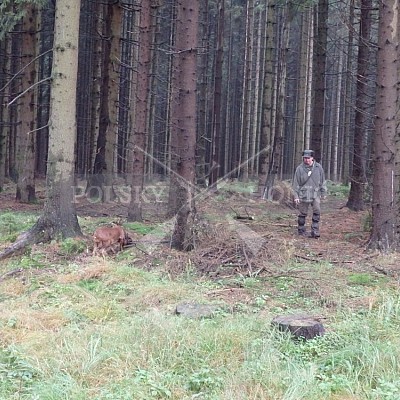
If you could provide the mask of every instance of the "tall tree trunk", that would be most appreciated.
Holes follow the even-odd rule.
[[[100,113],[102,77],[102,60],[103,44],[100,36],[96,35],[94,39],[93,47],[92,62],[93,67],[90,76],[92,83],[90,90],[91,101],[90,106],[90,132],[88,140],[89,149],[89,155],[90,159],[88,164],[90,168],[88,172],[92,175],[97,167],[96,162],[97,152],[98,154],[97,146],[97,142],[100,129]],[[96,19],[94,29],[100,32],[104,31],[103,30],[105,7],[99,3],[93,4],[96,8],[98,19]],[[92,182],[96,185],[96,181],[92,181],[92,177],[89,174],[88,181],[88,192],[90,190],[90,186]],[[92,194],[89,192],[89,197],[95,196],[95,193]]]
[[[118,115],[119,93],[120,59],[121,61],[121,32],[123,11],[122,6],[118,3],[113,2],[109,7],[109,12],[111,16],[110,58],[107,66],[108,70],[109,82],[108,110],[109,120],[106,131],[106,137],[105,160],[107,167],[107,172],[105,176],[105,185],[106,191],[103,195],[103,201],[112,200],[116,197],[113,186],[115,178],[116,170],[117,137],[118,129]]]
[[[366,153],[366,138],[365,133],[367,130],[367,111],[369,107],[367,72],[370,59],[370,46],[371,24],[372,0],[361,0],[360,35],[358,47],[357,76],[356,109],[355,114],[354,147],[352,162],[352,173],[350,179],[351,184],[350,191],[346,206],[354,211],[364,210],[365,206],[364,201],[364,192],[366,181],[365,163]]]
[[[22,249],[28,244],[81,235],[81,232],[76,213],[74,194],[74,176],[76,133],[76,95],[77,77],[80,0],[57,0],[56,13],[54,51],[52,71],[53,75],[51,97],[51,105],[49,127],[49,141],[48,164],[46,186],[47,191],[45,204],[41,215],[35,225],[18,239],[12,246],[0,253],[0,260]]]
[[[251,83],[252,75],[251,77],[253,50],[253,32],[254,10],[254,0],[247,0],[246,21],[246,36],[245,53],[244,58],[245,58],[243,78],[242,118],[241,125],[241,148],[240,171],[240,177],[245,183],[249,178],[249,161],[250,127],[251,99]]]
[[[204,188],[207,186],[206,175],[206,141],[207,123],[208,115],[207,111],[208,103],[207,99],[208,87],[208,75],[209,45],[209,13],[208,0],[205,0],[200,3],[200,18],[201,20],[199,24],[200,48],[201,50],[198,57],[199,61],[198,108],[198,124],[196,154],[196,184]]]
[[[312,15],[312,9],[310,8],[302,14],[301,33],[300,64],[298,82],[298,92],[299,90],[296,124],[295,138],[293,156],[293,165],[299,165],[301,161],[301,155],[303,150],[307,148],[306,137],[309,137],[309,128],[307,116],[310,112],[308,105],[310,80],[310,67],[312,51],[312,46],[310,46],[311,37]]]
[[[38,134],[36,136],[36,173],[41,177],[45,177],[47,169],[47,159],[49,136],[49,129],[48,125],[50,108],[50,95],[51,81],[45,81],[38,88],[38,96],[37,119]],[[49,2],[48,6],[41,9],[40,28],[37,32],[40,32],[39,45],[41,55],[39,62],[39,81],[51,76],[52,60],[53,54],[52,54],[54,35],[54,22],[55,6],[53,2]]]
[[[178,199],[176,195],[179,188],[179,182],[177,178],[176,172],[178,168],[178,155],[174,152],[178,145],[178,135],[175,133],[176,129],[173,122],[173,114],[174,98],[179,96],[175,93],[179,88],[179,84],[177,74],[175,71],[175,64],[177,61],[174,53],[173,52],[168,60],[168,73],[167,77],[168,83],[168,88],[166,117],[168,122],[166,125],[164,148],[163,152],[165,155],[164,163],[170,179],[168,198],[168,210],[167,215],[170,217],[176,215],[179,209]],[[171,19],[173,22],[170,32],[169,41],[169,48],[173,49],[177,48],[177,28],[178,20],[177,16],[178,4],[178,0],[172,0]]]
[[[335,87],[336,87],[336,95],[333,100],[333,112],[332,125],[332,131],[331,150],[329,151],[331,162],[328,163],[332,168],[327,169],[332,171],[332,177],[331,179],[335,182],[339,181],[338,180],[338,147],[340,131],[340,122],[341,112],[343,108],[342,99],[343,99],[343,95],[341,91],[343,87],[342,82],[342,78],[344,73],[343,68],[343,59],[344,55],[342,50],[340,48],[337,55],[337,75]]]
[[[19,101],[19,106],[18,110],[20,123],[17,128],[17,178],[16,199],[24,203],[32,203],[36,201],[35,186],[35,142],[36,134],[34,129],[36,117],[35,113],[36,95],[36,91],[33,87],[37,77],[35,58],[36,40],[36,23],[37,11],[34,6],[30,5],[27,9],[22,26],[22,65],[23,71],[21,89],[23,93]]]
[[[221,139],[222,129],[221,130],[222,106],[221,102],[222,94],[222,83],[223,61],[224,24],[225,12],[224,4],[225,0],[219,0],[218,7],[218,17],[217,40],[215,63],[214,100],[213,125],[212,155],[209,185],[215,190],[217,190],[217,184],[220,168]]]
[[[267,178],[269,166],[272,156],[272,133],[275,127],[276,115],[273,108],[274,98],[276,93],[274,75],[274,66],[273,62],[276,42],[276,4],[273,2],[268,2],[266,30],[266,49],[263,84],[264,82],[263,95],[263,116],[261,125],[260,148],[261,151],[259,159],[259,181],[258,188],[260,196],[267,199],[269,195],[267,187]]]
[[[325,74],[327,51],[327,30],[328,12],[329,4],[328,0],[319,0],[318,4],[316,7],[315,29],[313,51],[314,58],[313,63],[313,80],[314,86],[313,91],[314,95],[312,111],[313,109],[311,140],[311,147],[314,151],[315,157],[317,161],[320,161],[322,156],[322,138],[324,134],[324,128],[325,92],[326,94],[325,80],[326,74]]]
[[[398,179],[398,174],[395,169],[396,151],[396,115],[398,107],[397,90],[398,77],[397,72],[399,38],[398,33],[398,27],[399,7],[398,0],[384,0],[380,2],[379,15],[377,84],[375,135],[373,161],[374,165],[372,208],[372,230],[370,240],[370,247],[385,251],[394,250],[399,247],[396,223],[398,219],[398,199],[399,193],[395,193],[395,188],[399,187],[394,178]]]
[[[226,27],[227,39],[226,64],[225,70],[226,72],[226,78],[225,97],[223,114],[225,121],[223,134],[225,139],[222,149],[224,155],[223,158],[223,174],[226,176],[231,175],[234,169],[232,160],[234,159],[232,148],[232,135],[230,121],[230,115],[231,117],[233,99],[231,98],[232,76],[232,72],[233,68],[232,64],[233,56],[233,36],[232,29],[233,31],[232,0],[230,0],[230,4],[225,15],[228,15]]]
[[[100,96],[100,74],[98,68],[98,60],[100,52],[97,43],[101,41],[98,32],[102,31],[99,27],[103,17],[100,11],[100,6],[98,2],[82,0],[81,21],[80,23],[81,27],[79,47],[80,46],[78,68],[79,73],[78,77],[77,108],[77,150],[76,173],[85,178],[92,172],[93,164],[93,155],[96,151],[94,136],[95,138],[99,128],[93,131],[93,122],[98,114],[98,104]]]
[[[151,34],[150,43],[153,43],[150,47],[150,61],[149,84],[148,117],[147,130],[150,134],[147,135],[147,151],[145,171],[145,176],[147,176],[149,180],[153,180],[155,167],[158,161],[156,149],[156,143],[157,139],[155,134],[156,126],[156,97],[155,88],[157,87],[158,81],[156,75],[157,67],[159,64],[159,53],[156,49],[156,42],[159,19],[159,10],[160,6],[157,0],[153,0],[152,5],[151,28]]]
[[[0,107],[0,192],[3,190],[5,182],[6,172],[6,161],[8,132],[7,123],[8,115],[8,111],[6,107]],[[7,55],[7,52],[10,41],[8,37],[0,41],[0,88],[2,89],[0,92],[0,104],[5,104],[7,99],[7,95],[9,90],[9,86],[6,86],[6,72],[8,69],[7,65],[10,59]]]
[[[88,196],[104,201],[113,200],[115,196],[112,184],[114,176],[114,156],[116,152],[117,123],[118,87],[119,79],[118,68],[119,70],[121,27],[122,10],[119,4],[110,3],[106,7],[104,34],[107,39],[103,41],[102,76],[102,83],[100,89],[100,102],[99,131],[97,141],[97,149],[94,163],[93,174],[88,181]]]
[[[284,117],[285,102],[286,82],[287,67],[286,64],[286,54],[288,35],[288,18],[287,9],[283,8],[278,10],[277,15],[277,27],[278,31],[277,36],[277,63],[276,70],[276,94],[274,97],[273,109],[276,113],[275,116],[276,120],[273,133],[272,146],[267,175],[264,194],[264,198],[271,199],[272,197],[272,190],[275,183],[275,177],[281,172],[283,141]]]
[[[131,199],[128,211],[128,221],[142,221],[142,210],[143,202],[142,195],[144,182],[146,143],[147,143],[149,87],[150,77],[151,47],[151,0],[142,0],[140,12],[139,39],[138,65],[137,68],[137,91],[135,94],[136,108],[135,106],[136,114],[134,120],[133,154],[131,190]]]
[[[8,153],[8,175],[15,183],[17,180],[17,143],[16,136],[17,138],[18,112],[18,105],[17,101],[12,101],[20,92],[20,79],[12,79],[9,90],[8,116],[9,133],[8,146],[9,146]],[[21,69],[20,57],[15,55],[19,55],[21,51],[21,41],[19,40],[18,33],[22,28],[19,23],[11,36],[10,51],[10,67],[9,72],[11,76],[17,76]]]
[[[352,106],[346,106],[343,122],[344,131],[342,145],[342,162],[341,181],[345,184],[349,183],[351,170],[350,168],[351,156],[349,149],[351,144],[351,137],[350,133],[352,124],[353,108]],[[349,29],[348,35],[347,46],[346,76],[345,81],[345,97],[347,100],[352,99],[354,91],[353,79],[354,53],[354,41],[355,37],[353,29]],[[349,9],[349,19],[348,26],[354,26],[355,14],[355,0],[350,0]],[[361,11],[363,7],[361,1]]]
[[[178,179],[176,196],[178,207],[175,224],[172,235],[171,244],[173,248],[187,250],[193,247],[192,231],[195,214],[194,186],[195,182],[196,109],[196,88],[197,76],[196,72],[198,24],[199,14],[199,0],[177,0],[177,15],[176,38],[173,59],[173,74],[172,78],[173,90],[171,117],[171,134],[174,139],[171,142],[171,156],[175,159],[176,171],[172,171],[176,179]]]
[[[256,44],[255,68],[254,89],[254,117],[253,121],[250,145],[250,170],[253,175],[258,175],[258,158],[256,154],[259,150],[259,135],[261,124],[261,119],[262,111],[260,98],[262,93],[261,86],[262,65],[264,64],[264,54],[263,50],[265,47],[263,40],[265,40],[264,30],[265,22],[265,9],[258,9],[257,16],[258,20],[257,31],[255,40]]]

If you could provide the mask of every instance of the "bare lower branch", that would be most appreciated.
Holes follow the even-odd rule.
[[[14,102],[20,98],[29,91],[36,86],[39,85],[44,82],[53,79],[50,77],[49,77],[42,79],[42,80],[35,83],[29,87],[21,93],[10,102],[8,103],[8,107],[12,105]]]
[[[36,57],[28,63],[23,67],[16,73],[14,75],[0,90],[0,92],[7,88],[11,83],[15,79],[30,65],[34,62],[39,58],[52,51],[54,50],[52,49],[50,49],[42,53]]]
[[[28,132],[25,133],[28,135],[35,132],[39,131],[48,127],[49,127],[49,124],[45,124],[47,125],[42,126]]]

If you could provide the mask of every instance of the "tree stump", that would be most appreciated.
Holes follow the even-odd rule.
[[[293,314],[291,315],[283,316],[279,316],[275,317],[272,321],[272,326],[277,326],[280,331],[284,331],[289,332],[295,337],[301,339],[307,340],[312,339],[318,336],[322,336],[325,332],[325,328],[319,320],[312,316],[304,314]]]

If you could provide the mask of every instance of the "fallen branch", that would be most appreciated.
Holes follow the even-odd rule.
[[[323,261],[334,264],[353,264],[357,261],[348,260],[350,261],[342,260],[333,260],[317,259],[304,256],[298,254],[294,254],[295,257],[309,261],[316,262],[323,262]]]
[[[315,262],[319,262],[321,261],[320,259],[316,259],[304,256],[298,254],[294,254],[295,257],[298,258],[303,259],[309,261]]]
[[[389,272],[384,269],[380,267],[375,267],[377,266],[372,265],[372,269],[373,268],[378,272],[386,276],[389,275]]]
[[[245,216],[241,215],[231,207],[232,211],[236,214],[234,218],[238,220],[255,220],[255,218],[254,216],[250,216],[246,208],[245,210],[247,215]]]
[[[20,274],[23,270],[22,268],[18,268],[7,272],[1,276],[0,277],[0,282],[4,280],[9,277],[11,277],[18,274],[19,272]]]

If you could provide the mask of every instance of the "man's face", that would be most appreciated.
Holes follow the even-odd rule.
[[[303,157],[303,160],[304,164],[308,165],[306,166],[311,166],[313,162],[314,158],[312,157]]]

